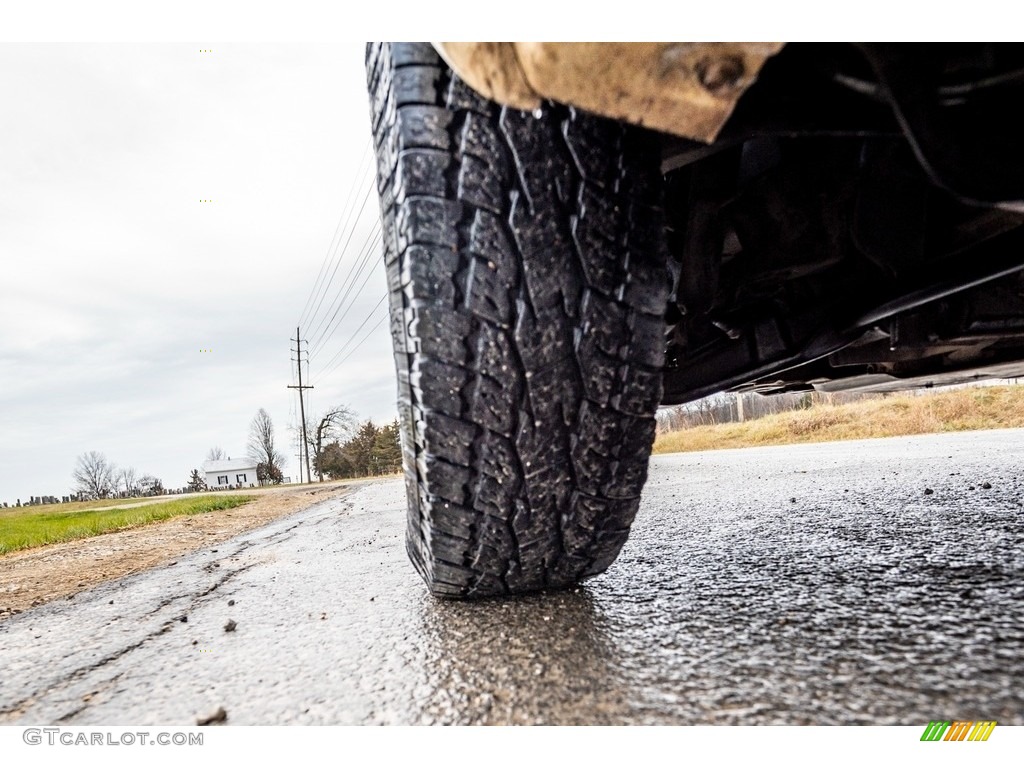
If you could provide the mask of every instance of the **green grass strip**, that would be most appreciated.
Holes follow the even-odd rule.
[[[175,517],[234,508],[253,500],[255,495],[220,495],[174,500],[125,509],[95,510],[80,510],[68,512],[52,511],[45,508],[20,507],[17,514],[6,514],[0,517],[0,554],[44,545],[89,537],[109,532],[132,528]]]
[[[43,506],[48,513],[55,513],[74,512],[95,509],[131,505],[136,505],[144,501],[149,501],[153,497],[130,497],[128,498],[110,498],[94,500],[31,506],[26,504],[22,507],[11,507],[0,509],[0,517],[18,516],[31,509],[39,510],[39,506]]]

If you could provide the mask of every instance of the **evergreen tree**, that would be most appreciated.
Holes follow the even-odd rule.
[[[204,491],[207,487],[205,481],[201,476],[197,469],[193,469],[189,480],[188,487],[189,491],[197,492]]]
[[[396,420],[390,424],[379,428],[370,420],[359,426],[353,437],[344,443],[332,442],[324,446],[316,463],[316,471],[334,479],[352,477],[359,477],[397,472],[401,470],[402,460],[398,422]]]
[[[373,451],[376,463],[373,474],[385,474],[399,472],[402,468],[402,459],[399,427],[397,419],[390,424],[380,428],[377,433]]]

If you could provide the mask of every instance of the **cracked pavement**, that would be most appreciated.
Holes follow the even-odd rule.
[[[228,724],[425,723],[919,724],[935,718],[996,719],[1001,724],[1024,724],[1024,430],[988,432],[656,456],[633,532],[617,563],[573,592],[461,604],[430,599],[404,553],[404,485],[399,481],[381,482],[153,569],[30,610],[0,622],[0,724],[192,724],[223,706]]]

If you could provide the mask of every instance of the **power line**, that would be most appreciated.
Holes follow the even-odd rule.
[[[364,210],[373,190],[373,185],[369,185],[365,196],[358,212],[348,233],[348,236],[342,249],[341,254],[336,261],[335,266],[321,296],[316,308],[311,315],[308,325],[312,325],[313,321],[330,289],[338,270],[346,255],[353,235],[362,216]],[[310,335],[315,334],[323,324],[323,318],[320,322]],[[379,226],[379,220],[376,225]]]
[[[388,319],[388,314],[386,313],[350,351],[345,357],[341,359],[335,367],[335,369],[343,365],[374,332]]]
[[[382,239],[380,222],[375,222],[357,251],[354,259],[332,302],[333,311],[329,317],[325,314],[326,322],[322,322],[318,334],[311,345],[311,351],[314,357],[319,353],[323,340],[336,330],[338,315],[346,305],[355,282],[362,274],[374,251]]]
[[[351,221],[351,216],[354,208],[355,194],[360,185],[360,180],[365,177],[367,168],[363,166],[369,154],[370,145],[368,141],[356,173],[353,178],[351,186],[333,235],[329,244],[313,287],[304,305],[299,321],[300,325],[305,320],[306,314],[312,303],[319,294],[319,290],[323,285],[323,279],[326,275],[326,269],[332,258],[332,254],[336,255],[337,247],[343,232],[346,231]]]
[[[379,220],[374,219],[358,249],[352,250],[353,256],[335,294],[316,327],[310,334],[313,339],[311,350],[315,352],[342,308],[350,292],[352,283],[362,272],[368,259],[367,254],[374,246],[381,234],[381,225]]]
[[[387,298],[386,293],[374,306],[356,329],[348,338],[344,344],[339,348],[335,354],[323,367],[328,368],[345,350],[362,328],[363,328],[373,315],[373,314]]]
[[[372,181],[375,174],[366,175],[362,182],[367,191],[357,213],[353,214],[354,209],[349,211],[347,220],[337,241],[332,244],[334,266],[328,278],[326,270],[321,281],[321,286],[317,293],[316,305],[307,316],[306,325],[311,326],[329,293],[341,264],[344,260],[353,236],[361,221],[364,210],[374,188]],[[341,245],[344,238],[344,246]]]
[[[342,346],[328,362],[324,366],[325,372],[318,374],[317,381],[321,381],[335,370],[350,357],[352,352],[360,346],[370,334],[362,340],[344,357],[339,360],[336,364],[332,365],[342,354],[357,336],[359,332],[371,319],[376,311],[387,298],[387,294],[385,294],[370,311],[364,319]],[[389,315],[386,311],[384,316],[371,331],[375,330]]]
[[[370,156],[371,141],[368,139],[356,173],[353,178],[352,183],[336,227],[322,262],[312,289],[304,305],[299,321],[300,326],[305,320],[307,311],[319,293],[323,278],[326,274],[327,265],[331,262],[332,251],[337,251],[336,244],[340,242],[340,235],[347,229],[350,222],[356,193],[370,166],[366,162]]]
[[[315,357],[324,350],[321,342],[326,343],[326,339],[339,327],[342,321],[354,305],[355,300],[361,293],[369,279],[373,274],[373,269],[366,270],[366,266],[374,264],[372,257],[379,253],[377,247],[382,243],[382,234],[378,224],[375,236],[364,244],[364,250],[359,262],[352,274],[352,281],[348,283],[347,290],[344,285],[338,291],[344,290],[334,314],[321,334],[312,344],[311,358]],[[365,269],[366,275],[353,296],[352,291],[359,277],[363,274]],[[345,311],[334,320],[344,305]],[[348,301],[350,294],[352,299]]]

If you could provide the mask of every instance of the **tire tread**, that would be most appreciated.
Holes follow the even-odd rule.
[[[663,316],[669,285],[660,200],[660,177],[651,134],[558,105],[545,105],[540,116],[501,107],[479,96],[450,74],[428,44],[370,44],[367,49],[367,75],[376,152],[409,506],[407,548],[414,564],[436,596],[471,597],[565,587],[605,569],[625,542],[646,476],[664,357]]]

